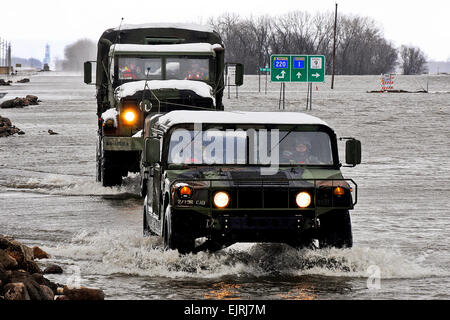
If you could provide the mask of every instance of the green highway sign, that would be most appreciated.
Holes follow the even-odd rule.
[[[304,55],[301,55],[297,56],[292,56],[291,76],[292,82],[308,82],[308,68],[307,70],[308,62],[308,57]]]
[[[269,68],[260,68],[260,72],[269,72],[272,70]]]
[[[274,82],[290,82],[291,73],[290,70],[291,61],[289,55],[272,55],[271,58],[271,81]]]
[[[272,55],[270,68],[271,74],[271,82],[325,82],[325,56],[321,55]]]
[[[317,55],[318,56],[309,56],[308,58],[309,62],[308,75],[308,82],[324,82],[325,80],[325,58],[326,57]]]

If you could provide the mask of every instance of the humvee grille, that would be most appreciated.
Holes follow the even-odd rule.
[[[242,172],[236,171],[238,172],[231,172],[231,176],[235,185],[240,186],[244,185],[249,186],[258,186],[265,185],[263,186],[278,185],[289,185],[289,180],[284,172],[279,172],[274,175],[268,176],[263,176],[257,172]]]

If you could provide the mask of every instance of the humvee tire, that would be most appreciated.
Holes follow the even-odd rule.
[[[108,151],[103,151],[100,163],[101,163],[101,179],[103,187],[110,187],[122,184],[122,172],[121,167],[115,164],[114,158]]]
[[[170,205],[168,205],[165,212],[165,217],[164,221],[163,234],[164,249],[167,250],[171,249],[176,250],[181,254],[189,253],[194,251],[195,245],[195,240],[189,237],[189,235],[185,233],[185,230],[182,230],[175,225],[172,213],[172,209]]]
[[[154,235],[154,233],[153,233],[148,225],[148,224],[146,216],[146,211],[144,208],[143,213],[143,235],[144,237],[148,237],[152,235]]]
[[[322,248],[332,247],[337,248],[351,248],[353,245],[353,240],[351,224],[351,220],[349,211],[343,211],[341,212],[332,212],[319,217],[320,221],[319,243],[319,247]]]

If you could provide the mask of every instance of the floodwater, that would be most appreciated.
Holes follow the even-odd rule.
[[[129,174],[122,187],[104,188],[95,181],[96,104],[94,87],[83,84],[82,75],[51,72],[33,75],[30,83],[3,87],[8,94],[1,101],[30,94],[37,95],[42,103],[20,109],[0,109],[0,115],[8,118],[27,134],[0,139],[0,234],[8,234],[27,244],[40,246],[53,256],[49,259],[38,262],[44,267],[53,262],[65,268],[65,275],[48,276],[54,281],[103,289],[108,299],[450,299],[450,291],[450,76],[397,76],[394,88],[414,91],[429,87],[430,93],[374,94],[366,91],[380,89],[379,76],[338,76],[335,80],[335,89],[330,91],[330,78],[323,84],[313,85],[313,103],[311,111],[306,111],[306,84],[287,84],[285,110],[305,112],[321,118],[334,128],[340,137],[354,136],[363,142],[363,163],[355,168],[343,168],[344,176],[355,180],[358,185],[358,204],[352,212],[354,248],[342,250],[295,250],[287,246],[275,244],[238,244],[216,253],[200,253],[181,256],[175,251],[162,251],[160,238],[142,236],[142,200],[138,195],[138,176]],[[265,94],[265,76],[261,77],[261,93],[257,76],[247,76],[236,97],[234,88],[224,94],[225,110],[278,111],[281,85],[269,84]],[[49,128],[59,135],[48,135]]]

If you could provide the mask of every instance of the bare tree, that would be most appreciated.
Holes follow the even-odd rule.
[[[337,65],[336,74],[354,74],[358,75],[387,73],[395,70],[397,63],[398,56],[397,49],[383,37],[380,29],[372,19],[364,17],[352,16],[343,16],[338,23],[338,31]]]
[[[334,15],[330,13],[312,15],[302,11],[294,11],[283,15],[273,17],[269,16],[242,18],[238,15],[227,13],[215,19],[209,19],[209,23],[222,35],[226,50],[226,61],[231,62],[240,62],[244,64],[246,73],[255,74],[259,67],[267,65],[272,54],[320,54],[326,56],[326,69],[331,71],[334,19]],[[397,64],[398,54],[397,49],[383,37],[381,29],[374,20],[364,17],[343,15],[338,19],[336,74],[379,74],[394,71]]]
[[[424,53],[418,48],[410,46],[403,45],[400,50],[400,54],[402,61],[401,65],[403,70],[403,74],[408,75],[420,74],[428,72],[427,64],[427,60]]]

